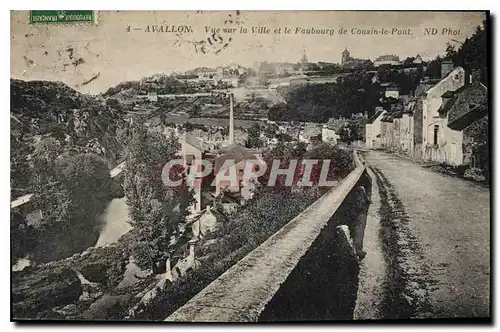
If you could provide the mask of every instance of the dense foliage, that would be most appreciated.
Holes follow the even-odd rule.
[[[258,196],[252,200],[235,216],[219,230],[203,240],[217,239],[217,243],[208,247],[201,246],[196,255],[205,258],[201,266],[187,275],[167,286],[155,299],[138,311],[137,315],[130,318],[134,320],[163,320],[180,307],[200,291],[279,229],[303,210],[320,196],[322,192],[312,191],[306,194],[280,193],[269,192]]]
[[[487,26],[487,22],[483,21],[481,26],[477,26],[472,36],[465,39],[463,43],[459,42],[448,43],[443,57],[439,56],[434,60],[429,63],[426,73],[426,76],[437,78],[440,78],[440,64],[442,60],[452,60],[455,67],[456,66],[461,66],[466,70],[470,72],[473,70],[481,70],[480,80],[484,84],[488,86],[488,67]]]
[[[136,242],[133,249],[133,254],[141,267],[149,267],[158,260],[167,258],[169,254],[171,236],[176,233],[179,222],[184,215],[190,199],[184,186],[168,187],[162,181],[162,173],[164,165],[170,160],[177,159],[176,154],[180,147],[178,141],[173,137],[168,138],[158,132],[148,131],[143,125],[136,125],[132,131],[132,137],[126,151],[127,165],[124,176],[124,188],[130,210],[131,222],[137,233]],[[179,177],[182,169],[176,168],[171,175],[172,179]]]
[[[121,93],[146,95],[151,92],[155,92],[160,95],[165,94],[187,94],[203,92],[210,92],[214,89],[223,89],[231,87],[227,82],[220,81],[215,83],[207,82],[198,82],[195,84],[188,83],[187,79],[195,78],[197,76],[172,76],[162,75],[154,78],[147,78],[140,81],[130,81],[122,82],[115,86],[108,89],[103,95],[105,97],[110,97]]]
[[[34,156],[33,165],[33,174],[31,186],[33,195],[30,203],[35,209],[41,211],[39,217],[35,217],[34,226],[38,229],[37,247],[31,254],[39,261],[48,261],[65,257],[94,245],[102,227],[101,215],[105,210],[107,203],[112,196],[113,185],[105,159],[91,153],[73,154],[66,153],[60,154],[61,147],[52,139],[47,139],[39,144]]]
[[[270,109],[268,117],[273,120],[311,122],[327,122],[329,118],[349,117],[353,114],[363,112],[372,106],[377,97],[377,92],[369,85],[368,81],[354,81],[351,83],[337,84],[331,83],[312,85],[303,85],[296,87],[279,89],[288,104],[276,106]],[[360,87],[366,84],[366,89]]]
[[[264,175],[258,180],[266,190],[277,192],[290,192],[305,188],[298,183],[308,181],[312,182],[312,187],[318,187],[321,173],[323,167],[328,171],[325,180],[331,181],[338,180],[343,177],[353,169],[354,162],[352,154],[352,150],[322,142],[314,145],[311,149],[307,150],[307,144],[299,142],[295,144],[280,142],[264,155],[264,160],[267,165],[267,169]],[[269,186],[272,164],[279,162],[279,169],[287,169],[294,168],[291,186],[287,184],[287,177],[284,175],[278,175],[274,186]],[[305,172],[304,159],[316,160],[309,177]]]
[[[263,190],[244,206],[219,229],[205,237],[196,249],[196,257],[200,258],[201,266],[187,275],[166,286],[157,297],[146,306],[142,307],[131,319],[136,320],[163,320],[180,307],[229,268],[258,246],[321,196],[327,189],[314,187],[299,191],[279,190]],[[353,167],[352,151],[339,148],[333,148],[329,145],[320,145],[307,153],[303,144],[296,146],[279,144],[274,150],[275,156],[286,159],[295,158],[332,158],[335,170],[340,171],[337,175],[345,176]],[[208,246],[204,244],[211,240],[216,242]]]
[[[111,168],[116,166],[122,146],[117,139],[117,132],[127,126],[117,109],[100,103],[96,99],[83,95],[60,82],[32,81],[26,82],[18,80],[11,80],[11,102],[10,106],[11,122],[10,142],[11,140],[11,199],[29,193],[29,185],[33,170],[32,155],[40,142],[49,137],[60,147],[59,153],[67,152],[78,153],[93,153],[103,157]]]
[[[248,134],[247,139],[244,145],[248,148],[257,148],[263,146],[263,143],[260,136],[262,131],[261,127],[258,123],[254,123],[248,130]]]

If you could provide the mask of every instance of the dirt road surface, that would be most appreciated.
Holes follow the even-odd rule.
[[[410,161],[387,153],[372,151],[365,155],[366,165],[372,168],[387,191],[392,193],[392,199],[402,206],[398,208],[405,218],[407,231],[396,239],[398,244],[415,243],[411,250],[416,251],[413,267],[401,274],[410,279],[412,271],[418,270],[419,276],[415,278],[417,284],[424,285],[423,296],[428,306],[422,310],[428,311],[419,317],[445,318],[454,317],[488,317],[490,297],[490,193],[489,189],[477,184],[432,171]],[[395,202],[380,202],[395,207]],[[400,262],[399,257],[393,261]]]

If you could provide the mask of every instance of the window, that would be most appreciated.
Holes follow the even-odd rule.
[[[433,144],[436,145],[438,144],[438,137],[439,125],[434,125],[434,135]]]

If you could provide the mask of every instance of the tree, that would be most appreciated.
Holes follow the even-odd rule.
[[[279,130],[278,126],[275,124],[271,124],[273,123],[266,125],[263,132],[265,136],[266,137],[270,139],[274,138],[278,132]]]
[[[16,130],[11,130],[10,141],[10,156],[11,174],[10,178],[11,192],[11,198],[15,198],[24,194],[29,186],[29,180],[31,176],[31,173],[28,161],[26,156],[31,154],[33,149],[30,144],[23,140],[22,137],[21,132]]]
[[[32,227],[28,225],[26,219],[19,213],[15,211],[11,212],[10,226],[11,248],[11,264],[15,264],[17,260],[24,257],[28,254],[34,250],[38,242],[38,231]]]
[[[362,139],[362,135],[359,126],[353,121],[351,121],[342,127],[339,133],[340,138],[343,142],[350,143]]]
[[[407,57],[403,62],[404,65],[409,66],[407,65],[412,65],[414,60],[415,60],[415,57]]]
[[[354,165],[353,153],[352,150],[341,148],[337,146],[332,147],[332,146],[326,143],[322,143],[317,146],[306,153],[305,158],[310,159],[315,159],[320,160],[318,164],[314,166],[311,176],[311,182],[318,184],[324,160],[330,160],[330,164],[329,166],[327,180],[337,180],[346,176],[353,169]]]
[[[481,70],[481,82],[488,86],[488,67],[487,54],[488,56],[487,47],[487,40],[486,21],[482,21],[482,26],[477,26],[474,33],[470,38],[466,38],[464,42],[459,44],[460,46],[456,52],[447,53],[447,58],[452,59],[455,65],[464,67],[467,71],[477,70]]]
[[[457,51],[456,51],[454,46],[452,44],[448,43],[447,42],[446,51],[445,49],[446,55],[445,59],[446,58],[448,58],[452,59],[457,55]]]
[[[55,162],[62,152],[61,144],[58,140],[49,137],[39,142],[33,155],[33,166],[31,182],[31,187],[33,195],[31,199],[35,208],[41,210],[43,217],[43,223],[45,226],[58,224],[69,221],[70,215],[71,197],[69,191],[58,176]]]
[[[180,146],[176,138],[172,137],[167,138],[160,133],[148,131],[144,126],[134,126],[131,142],[126,150],[127,165],[124,176],[124,188],[130,210],[131,223],[138,235],[132,251],[140,266],[148,267],[162,259],[166,259],[169,255],[171,237],[177,230],[180,219],[184,211],[179,211],[186,208],[186,195],[179,195],[184,188],[185,183],[177,187],[168,187],[162,181],[162,171],[165,164],[169,161],[177,158],[177,152]],[[170,178],[179,178],[182,169],[176,168]],[[173,212],[177,206],[179,212]]]
[[[106,161],[97,155],[90,153],[72,154],[68,153],[60,154],[61,147],[57,140],[50,138],[40,142],[35,152],[33,160],[33,175],[31,181],[33,194],[31,201],[35,208],[41,211],[40,219],[35,226],[40,232],[39,245],[34,253],[38,260],[45,261],[62,258],[85,249],[95,244],[102,227],[102,220],[101,216],[105,209],[112,193],[112,183]]]
[[[291,136],[285,133],[278,133],[276,136],[276,137],[280,143],[281,142],[286,143],[286,142],[290,142],[294,139]]]
[[[440,78],[441,74],[441,66],[442,58],[438,55],[435,59],[429,62],[426,70],[425,75],[431,78]]]
[[[466,71],[481,70],[481,82],[488,86],[487,34],[486,29],[486,21],[483,21],[481,26],[477,26],[471,37],[465,39],[463,43],[459,41],[451,40],[461,45],[457,48],[454,44],[448,43],[446,45],[445,54],[444,58],[439,56],[428,64],[426,76],[438,78],[440,75],[440,65],[442,60],[452,60],[455,66],[462,66]]]
[[[296,184],[299,179],[301,170],[299,161],[300,157],[298,151],[295,151],[295,147],[290,144],[285,144],[282,142],[278,142],[278,144],[264,155],[264,159],[267,166],[266,173],[258,180],[263,186],[264,190],[271,190],[277,192],[291,192],[291,187],[286,185],[285,181],[286,177],[283,175],[278,175],[273,187],[268,187],[268,182],[270,178],[273,163],[279,160],[279,168],[283,169],[291,166],[292,160],[297,160],[292,184]]]
[[[101,225],[100,221],[94,221],[105,209],[110,198],[113,186],[106,161],[97,155],[92,153],[84,153],[73,155],[64,155],[56,160],[56,168],[59,176],[62,180],[64,187],[69,191],[72,203],[72,218],[80,222],[80,230],[90,234],[96,231],[100,231]]]
[[[343,80],[338,84],[334,83],[327,83],[319,85],[306,85],[280,90],[279,91],[283,96],[286,101],[286,104],[269,109],[269,117],[276,120],[291,121],[313,122],[322,123],[327,122],[329,118],[335,118],[344,117],[349,118],[354,114],[377,105],[379,91],[371,84],[371,75],[364,73],[354,73],[345,76]]]
[[[257,148],[262,146],[262,142],[260,138],[261,130],[260,125],[256,123],[254,123],[248,130],[248,136],[245,145],[249,148]]]

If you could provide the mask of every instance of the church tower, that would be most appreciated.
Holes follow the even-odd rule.
[[[350,53],[345,46],[345,50],[342,53],[341,61],[341,65],[344,66],[349,62],[350,57]]]
[[[301,60],[301,64],[303,64],[303,65],[308,63],[308,61],[305,49],[304,47],[303,54]]]

